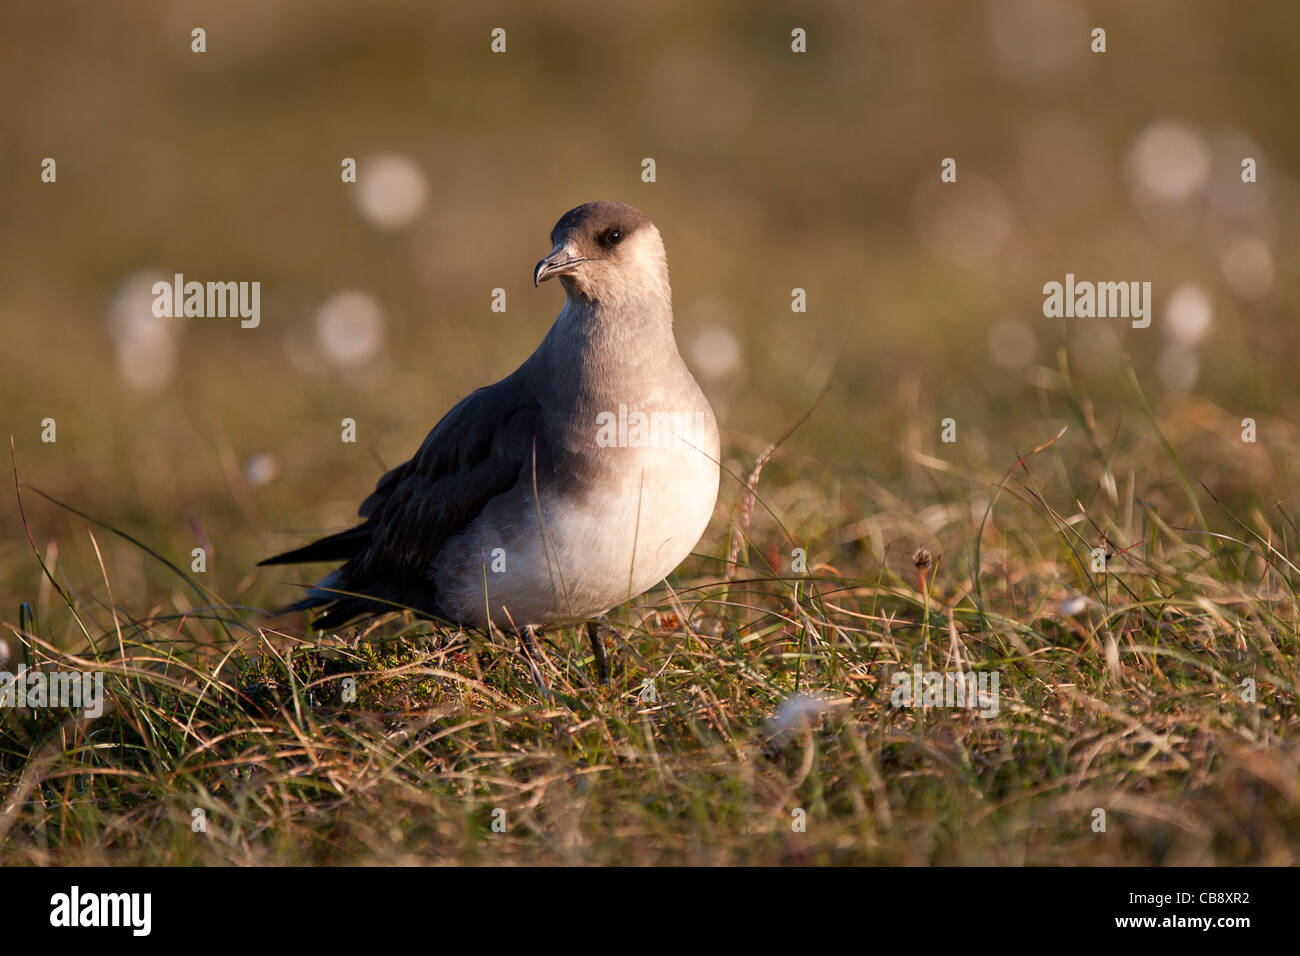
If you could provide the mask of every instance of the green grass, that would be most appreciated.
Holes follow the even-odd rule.
[[[931,493],[912,507],[860,475],[843,483],[836,508],[779,450],[757,483],[758,501],[732,576],[723,569],[742,515],[740,480],[731,483],[732,526],[721,522],[671,584],[610,615],[611,685],[595,687],[585,634],[577,627],[545,635],[543,670],[555,694],[541,696],[508,636],[454,633],[397,614],[357,632],[317,637],[207,596],[200,608],[179,577],[171,608],[134,606],[105,570],[98,583],[72,589],[54,565],[47,584],[5,629],[27,663],[105,671],[111,706],[93,723],[62,711],[6,712],[0,742],[0,863],[685,863],[1076,864],[1297,863],[1300,820],[1296,696],[1296,528],[1285,511],[1251,500],[1230,508],[1195,481],[1213,460],[1181,461],[1154,421],[1132,416],[1104,442],[1081,401],[1078,416],[1059,438],[989,474],[930,459]],[[916,663],[928,670],[996,670],[1001,709],[991,720],[960,709],[892,707],[889,676]],[[770,718],[795,694],[823,698],[821,713],[778,734]],[[1115,552],[1105,573],[1090,570],[1095,546]],[[808,574],[790,572],[794,546],[808,547]],[[1085,595],[1080,613],[1061,615],[1063,598]],[[802,527],[809,538],[794,543],[782,527]],[[922,546],[934,556],[926,568],[912,558]],[[1255,681],[1255,701],[1242,700],[1245,678]],[[1093,831],[1096,809],[1106,811],[1106,831]],[[98,555],[102,529],[85,546]]]

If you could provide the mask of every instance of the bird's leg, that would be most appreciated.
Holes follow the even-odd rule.
[[[599,683],[604,684],[608,683],[608,668],[604,645],[599,634],[599,624],[595,619],[587,622],[587,631],[593,653],[596,672]]]
[[[532,679],[540,691],[546,696],[550,697],[550,690],[538,666],[540,655],[534,639],[535,628],[530,625],[524,625],[517,629],[521,647],[524,656],[528,663]]]

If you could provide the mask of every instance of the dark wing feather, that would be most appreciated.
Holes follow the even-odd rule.
[[[394,608],[392,602],[437,615],[439,606],[427,570],[448,539],[465,529],[493,498],[509,490],[532,471],[535,447],[539,474],[551,464],[542,429],[542,413],[535,401],[520,396],[509,379],[475,391],[451,409],[430,433],[412,459],[386,473],[358,510],[365,523],[262,563],[346,559],[331,586],[338,590],[380,598],[379,602],[341,595],[315,624],[322,629],[336,627],[355,616]],[[321,593],[316,603],[330,600]]]

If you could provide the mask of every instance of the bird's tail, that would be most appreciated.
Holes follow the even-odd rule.
[[[347,583],[341,569],[330,573],[309,590],[306,597],[273,612],[280,615],[326,607],[326,611],[311,622],[314,630],[329,630],[338,628],[367,611],[369,602],[347,593]],[[259,562],[260,566],[323,562],[347,561],[359,554],[370,538],[371,528],[367,523],[325,537],[299,548],[270,557]]]
[[[324,537],[302,547],[270,557],[259,562],[258,566],[285,564],[344,561],[350,559],[360,552],[370,538],[371,530],[369,525],[364,524]]]
[[[324,578],[309,590],[307,597],[270,613],[276,616],[325,607],[325,611],[311,622],[312,629],[322,631],[337,629],[357,617],[372,611],[372,603],[360,597],[343,593],[342,571],[335,571]]]

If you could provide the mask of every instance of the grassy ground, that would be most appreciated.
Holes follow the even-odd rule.
[[[910,507],[881,485],[844,483],[836,498],[779,451],[757,481],[757,504],[733,575],[724,570],[731,543],[721,521],[669,587],[612,614],[606,636],[615,674],[609,687],[595,686],[582,631],[556,631],[543,644],[552,699],[541,696],[506,636],[457,634],[395,616],[360,633],[316,637],[220,602],[181,572],[171,607],[131,608],[114,598],[111,572],[95,587],[69,591],[57,571],[8,629],[26,661],[107,672],[110,712],[92,724],[56,711],[6,713],[0,767],[3,862],[150,863],[558,862],[575,863],[1296,863],[1300,825],[1296,692],[1296,525],[1279,504],[1247,499],[1230,504],[1199,483],[1209,468],[1225,488],[1257,467],[1226,436],[1163,434],[1157,420],[1135,417],[1105,435],[1062,373],[1053,396],[1075,414],[1000,472],[974,472],[925,456],[932,493]],[[890,676],[919,662],[924,669],[996,671],[1001,705],[990,719],[962,709],[892,707]],[[807,527],[819,515],[805,575],[791,570],[789,527]],[[1179,410],[1179,422],[1221,414],[1201,402]],[[740,475],[733,483],[733,531],[744,521]],[[1112,552],[1106,572],[1093,572],[1093,547]]]

